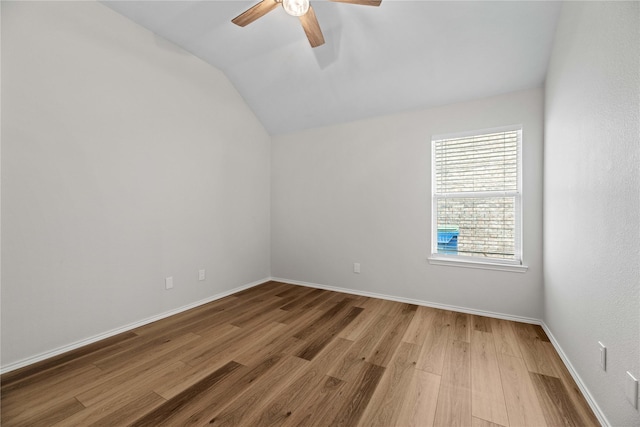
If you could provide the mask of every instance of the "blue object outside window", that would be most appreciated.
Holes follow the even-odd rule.
[[[437,252],[441,254],[450,254],[457,255],[458,251],[458,244],[459,228],[456,226],[445,226],[443,227],[438,227],[437,232]]]

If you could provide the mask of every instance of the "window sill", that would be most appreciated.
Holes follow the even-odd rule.
[[[502,271],[524,273],[528,270],[528,266],[523,265],[507,264],[487,262],[472,260],[462,260],[459,258],[454,259],[435,256],[428,257],[428,262],[433,265],[438,265],[459,267]]]

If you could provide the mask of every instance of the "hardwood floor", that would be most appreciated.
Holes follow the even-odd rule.
[[[1,376],[1,421],[3,426],[86,426],[91,425],[176,426],[191,425],[236,426],[480,426],[594,426],[599,424],[541,327],[537,326],[273,282],[269,282],[225,298]]]

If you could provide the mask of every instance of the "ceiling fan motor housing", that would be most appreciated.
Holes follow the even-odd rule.
[[[284,9],[288,14],[296,17],[305,15],[309,9],[309,0],[282,0],[282,4]]]

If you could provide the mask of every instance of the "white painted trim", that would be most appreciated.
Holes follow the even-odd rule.
[[[532,324],[541,325],[542,321],[538,319],[474,309],[432,302],[377,293],[324,285],[294,280],[272,277],[271,280],[284,283],[328,290],[350,294],[375,298],[430,307],[435,308],[495,318]]]
[[[578,386],[588,404],[602,425],[606,427],[612,427],[609,422],[584,383],[548,327],[542,320],[538,319],[511,315],[467,308],[437,303],[370,292],[306,282],[272,277],[271,280],[296,285],[323,289],[350,294],[377,298],[399,302],[425,306],[447,310],[472,314],[519,322],[540,325],[546,333],[555,349],[558,353],[562,361]]]
[[[549,338],[556,351],[559,355],[567,369],[578,386],[588,404],[598,419],[602,426],[611,427],[611,425],[591,394],[579,375],[562,349],[562,348],[547,325],[542,321],[541,326]]]
[[[478,135],[500,133],[505,132],[522,131],[523,125],[522,123],[517,123],[515,124],[490,128],[471,130],[460,132],[456,132],[444,134],[434,135],[431,136],[431,141],[437,140],[450,139],[461,138]]]
[[[450,256],[446,259],[445,256],[438,256],[435,254],[427,258],[428,262],[433,265],[451,266],[467,268],[471,268],[488,270],[524,273],[528,270],[528,266],[524,265],[495,262],[476,261],[472,259],[466,260],[459,256]]]
[[[271,278],[265,278],[260,280],[234,288],[230,290],[219,293],[209,297],[163,313],[155,315],[133,323],[69,344],[10,364],[0,367],[0,374],[3,374],[76,349],[142,326],[174,315],[208,303],[269,281]]]
[[[273,277],[269,277],[220,293],[199,301],[129,324],[59,348],[0,367],[0,375],[64,353],[81,347],[171,316],[225,297],[249,288],[262,284],[271,280],[289,284],[315,288],[406,303],[501,319],[526,323],[541,325],[556,350],[591,408],[601,424],[606,427],[611,427],[611,425],[576,371],[549,328],[544,322],[538,319],[493,312],[425,301],[370,292],[287,279]]]

